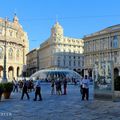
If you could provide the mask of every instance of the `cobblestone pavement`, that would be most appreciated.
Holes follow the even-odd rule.
[[[30,93],[30,100],[27,100],[26,97],[22,101],[20,100],[21,94],[22,93],[12,93],[11,98],[12,99],[6,100],[3,99],[0,103],[0,120],[120,120],[120,102],[105,101],[93,100],[93,89],[91,84],[90,91],[90,100],[88,101],[81,101],[81,96],[79,91],[79,87],[77,86],[72,85],[68,85],[68,93],[69,94],[60,96],[56,95],[50,95],[50,85],[46,84],[48,85],[43,84],[45,85],[42,85],[42,91],[43,101],[33,101],[34,95],[34,93]]]

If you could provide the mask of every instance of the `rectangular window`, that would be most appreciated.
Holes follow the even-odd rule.
[[[58,62],[58,68],[60,65],[60,60],[56,61]]]
[[[74,61],[74,66],[76,66],[76,61]]]
[[[66,64],[65,60],[64,59],[63,61],[64,67]]]
[[[113,48],[118,48],[118,37],[117,36],[113,36]]]
[[[71,61],[69,61],[69,66],[71,66]]]
[[[78,65],[80,68],[80,61],[78,61]]]
[[[117,63],[117,57],[115,56],[114,58],[114,62]]]

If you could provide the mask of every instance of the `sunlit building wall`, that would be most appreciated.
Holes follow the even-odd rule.
[[[120,25],[114,25],[116,26],[111,26],[95,33],[88,35],[87,35],[83,38],[84,40],[84,62],[85,74],[87,74],[91,76],[92,76],[94,65],[95,62],[98,61],[113,61],[114,65],[114,72],[115,74],[113,75],[117,76],[120,75]]]
[[[16,15],[15,15],[13,19],[13,21],[7,21],[5,26],[5,19],[0,18],[0,79],[2,79],[3,75],[4,61],[4,57],[5,41],[6,43],[6,70],[7,78],[8,80],[12,80],[14,76],[16,78],[22,76],[23,72],[23,65],[27,64],[26,63],[26,55],[29,49],[29,43],[27,33],[25,32],[20,24],[18,19]]]
[[[51,30],[51,36],[41,44],[40,43],[40,47],[38,51],[39,57],[39,69],[69,69],[73,70],[82,71],[84,63],[83,52],[83,48],[84,44],[82,39],[78,39],[67,37],[64,36],[64,34],[62,26],[57,22],[54,24]]]
[[[27,70],[26,73],[27,71],[27,76],[29,76],[39,70],[39,66],[38,53],[38,49],[34,49],[32,50],[26,55],[27,57]]]

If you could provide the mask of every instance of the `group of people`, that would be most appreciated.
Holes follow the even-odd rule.
[[[63,78],[62,82],[58,77],[56,81],[53,79],[51,81],[51,94],[52,96],[55,92],[55,87],[56,89],[56,94],[61,95],[62,95],[62,84],[63,86],[63,95],[66,95],[67,93],[67,79],[65,78]]]
[[[43,100],[42,99],[41,92],[40,80],[37,80],[35,84],[34,84],[32,80],[27,81],[25,78],[23,81],[19,81],[15,80],[15,77],[13,80],[13,92],[16,92],[14,91],[18,92],[19,88],[22,93],[21,98],[22,101],[25,94],[26,94],[28,101],[30,98],[28,92],[30,92],[34,91],[35,93],[35,98],[32,100],[36,101],[37,100],[37,96],[39,96],[39,101]]]
[[[41,89],[41,84],[40,80],[37,80],[35,84],[34,85],[33,81],[27,81],[25,80],[17,82],[14,78],[13,83],[14,87],[13,88],[13,92],[16,92],[14,91],[18,92],[18,85],[19,87],[20,88],[22,93],[21,98],[22,101],[25,94],[26,94],[28,101],[30,98],[28,92],[33,90],[35,94],[35,96],[33,100],[36,101],[37,99],[37,95],[39,98],[38,100],[40,101],[42,100]],[[51,79],[51,95],[52,95],[56,93],[58,95],[66,95],[67,93],[67,78],[63,78],[62,80],[59,78],[58,77],[55,81],[55,79]],[[85,77],[80,80],[80,91],[82,96],[81,100],[89,100],[89,85],[90,81],[88,77],[87,76],[86,74]],[[62,89],[63,87],[63,91]]]
[[[40,80],[37,80],[35,86],[34,85],[35,91],[35,98],[32,100],[36,101],[37,100],[37,96],[39,96],[39,101],[42,101],[41,90]],[[28,92],[28,88],[27,81],[25,79],[23,83],[22,94],[21,99],[22,101],[24,96],[26,93],[26,95],[29,101],[30,98]]]
[[[21,93],[22,90],[24,81],[21,80],[17,81],[14,77],[12,82],[13,84],[13,92],[19,92],[20,91]],[[26,83],[28,87],[28,91],[31,92],[34,90],[34,84],[33,80],[30,80],[26,82]]]
[[[62,82],[59,78],[55,81],[53,78],[51,82],[51,89],[52,87],[51,92],[52,96],[55,92],[55,87],[56,89],[56,94],[61,95],[62,95],[62,84],[63,86],[63,95],[66,95],[67,93],[67,79],[65,78],[62,79]],[[89,88],[90,80],[86,74],[85,77],[81,79],[80,80],[80,92],[82,97],[81,100],[86,100],[84,99],[89,100]],[[77,85],[77,81],[76,84],[74,85]]]

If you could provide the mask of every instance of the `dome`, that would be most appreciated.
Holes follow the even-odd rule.
[[[53,27],[53,29],[63,29],[61,25],[58,23],[60,22],[56,22]]]
[[[77,79],[75,80],[81,79],[81,77],[77,72],[70,70],[40,70],[36,72],[32,75],[31,75],[30,79],[32,79],[36,80],[37,79],[44,80],[48,79],[46,80],[51,80],[51,78],[65,78],[63,77],[70,79],[68,80]]]
[[[51,34],[54,35],[55,34],[59,34],[63,35],[63,29],[61,25],[57,22],[53,25],[53,26],[51,30]]]

